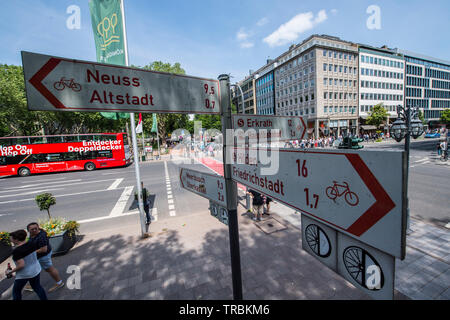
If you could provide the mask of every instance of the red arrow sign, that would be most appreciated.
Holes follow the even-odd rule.
[[[401,238],[402,214],[401,208],[402,198],[402,154],[398,152],[381,152],[377,151],[363,152],[336,151],[332,152],[311,150],[307,151],[291,149],[279,149],[279,156],[278,171],[270,174],[261,174],[259,166],[242,164],[233,164],[232,171],[233,180],[269,196],[293,208],[343,231],[362,239],[366,237],[366,232],[375,226],[384,217],[389,216],[377,230],[392,229],[398,229],[398,237],[395,241]],[[375,235],[369,234],[370,241],[377,242]],[[376,169],[378,178],[373,174]],[[389,186],[389,193],[385,190]],[[399,210],[392,210],[398,206]],[[383,245],[388,246],[386,240]],[[334,197],[330,196],[329,190]]]
[[[357,236],[360,236],[364,233],[395,207],[395,204],[370,170],[367,166],[357,154],[345,154],[346,157],[352,165],[374,197],[375,197],[376,201],[368,210],[349,227],[346,231]]]
[[[44,86],[42,82],[52,70],[56,68],[56,67],[61,61],[61,59],[54,58],[50,58],[47,63],[43,65],[43,66],[29,81],[55,108],[61,109],[65,109],[66,107]]]

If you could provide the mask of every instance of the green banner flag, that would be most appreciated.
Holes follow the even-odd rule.
[[[95,42],[97,58],[97,62],[121,65],[126,65],[125,52],[124,29],[122,15],[121,4],[121,0],[89,0],[89,6],[91,15],[91,19]],[[101,115],[107,118],[117,120],[121,118],[128,118],[130,117],[128,113],[122,113],[100,112]]]
[[[153,121],[152,125],[151,132],[157,132],[157,119],[156,114],[153,114]]]

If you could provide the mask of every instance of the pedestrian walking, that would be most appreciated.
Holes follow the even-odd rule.
[[[36,252],[38,261],[40,265],[45,271],[49,273],[56,283],[53,287],[48,290],[49,293],[54,291],[64,286],[64,283],[60,277],[59,273],[55,267],[53,266],[51,257],[52,255],[52,249],[48,239],[47,233],[39,227],[38,223],[34,222],[28,224],[27,229],[30,234],[29,242],[30,242],[37,248]]]
[[[265,199],[265,212],[262,214],[269,215],[270,215],[270,204],[273,200],[269,197],[266,196]]]
[[[254,216],[252,219],[255,221],[261,221],[262,213],[263,208],[264,200],[262,196],[259,192],[250,189],[248,192],[252,195],[253,199],[252,201],[253,211]]]
[[[437,152],[439,157],[441,154],[441,148],[440,143],[437,143],[436,148],[437,146]]]
[[[45,291],[40,283],[40,278],[41,266],[37,259],[36,246],[34,242],[26,241],[27,234],[25,230],[18,230],[10,233],[11,242],[15,245],[12,254],[12,258],[15,264],[15,268],[7,270],[5,274],[9,277],[15,273],[15,278],[12,293],[13,300],[22,300],[22,290],[27,283],[29,282],[33,290],[38,296],[40,300],[48,300]]]

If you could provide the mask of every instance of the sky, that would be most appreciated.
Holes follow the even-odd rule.
[[[250,70],[256,70],[264,65],[268,58],[274,59],[287,50],[291,44],[299,43],[313,34],[325,34],[339,37],[344,40],[376,46],[386,45],[391,48],[398,48],[445,60],[450,62],[450,1],[388,0],[384,1],[346,0],[337,1],[327,0],[280,0],[276,1],[260,0],[231,0],[223,1],[185,0],[181,1],[124,0],[130,65],[144,66],[154,61],[174,63],[179,62],[188,75],[217,79],[220,74],[232,74],[231,82],[238,82],[248,75]],[[62,57],[92,61],[96,61],[96,55],[88,0],[1,0],[0,21],[0,64],[22,65],[20,51],[28,51]],[[67,21],[74,17],[70,7],[78,6],[80,22],[79,28],[68,29]]]

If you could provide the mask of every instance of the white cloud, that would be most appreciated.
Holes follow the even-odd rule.
[[[287,22],[283,24],[275,31],[271,34],[262,40],[272,47],[284,45],[291,42],[296,40],[299,36],[302,33],[313,28],[317,25],[325,21],[327,17],[325,10],[320,10],[315,18],[312,12],[301,13],[297,15]]]
[[[243,41],[247,39],[251,35],[247,32],[246,32],[244,28],[242,28],[237,32],[236,37],[238,41]]]
[[[240,44],[241,49],[242,48],[250,48],[254,46],[254,43],[246,41],[242,42]]]
[[[268,18],[264,17],[262,18],[255,24],[259,27],[263,26],[268,23],[269,19],[268,21]]]

